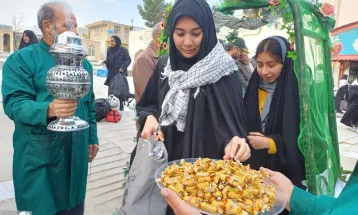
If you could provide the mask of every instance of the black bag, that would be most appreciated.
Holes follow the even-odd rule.
[[[95,118],[96,116],[96,121],[98,122],[104,119],[110,110],[110,106],[106,99],[96,99],[95,102],[96,113]]]
[[[112,95],[111,94],[115,96],[123,102],[128,100],[129,96],[130,96],[129,91],[129,87],[128,82],[126,76],[122,73],[117,73],[112,79],[110,83],[110,85],[108,89],[108,95]]]

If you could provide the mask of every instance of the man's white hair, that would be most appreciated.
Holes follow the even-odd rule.
[[[55,10],[54,8],[57,6],[61,6],[65,11],[66,18],[68,19],[70,14],[72,13],[72,10],[68,3],[64,1],[49,1],[41,6],[38,12],[37,17],[38,25],[41,30],[42,30],[43,27],[42,23],[45,19],[46,20],[52,23],[53,23],[54,20]]]
[[[156,35],[161,32],[161,23],[157,23],[152,29],[152,38],[155,39]]]

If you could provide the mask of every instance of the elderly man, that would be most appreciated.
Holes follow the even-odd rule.
[[[254,59],[250,60],[250,59],[248,55],[249,52],[244,39],[237,37],[234,41],[226,46],[226,50],[228,54],[232,56],[236,61],[239,68],[239,75],[242,83],[243,83],[245,89],[245,91],[251,78],[252,74],[256,67],[256,63]]]
[[[54,58],[49,54],[49,50],[56,36],[66,31],[76,31],[77,23],[76,18],[67,4],[59,2],[50,2],[43,5],[38,12],[38,24],[43,34],[43,38],[40,43],[20,50],[9,57],[4,66],[2,87],[3,105],[6,115],[15,123],[15,130],[13,136],[14,153],[13,158],[13,176],[17,208],[21,211],[31,211],[33,215],[73,214],[80,215],[84,213],[84,202],[85,198],[88,168],[88,163],[94,159],[98,150],[98,142],[95,113],[93,85],[88,95],[79,100],[68,100],[56,99],[49,94],[46,85],[47,72],[56,64]],[[69,133],[52,132],[47,129],[48,123],[57,118],[69,117],[75,115],[90,123],[90,129]],[[92,67],[86,59],[82,66],[92,75]]]
[[[153,27],[152,32],[152,37],[153,39],[146,49],[139,54],[135,60],[132,71],[135,91],[135,98],[136,102],[138,102],[142,95],[149,79],[154,70],[156,64],[158,60],[157,47],[159,46],[159,42],[158,39],[161,33],[160,22]]]

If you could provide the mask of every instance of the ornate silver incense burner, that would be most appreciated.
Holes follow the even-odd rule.
[[[73,32],[67,31],[62,34],[57,36],[54,43],[50,49],[50,53],[54,58],[56,63],[55,67],[51,68],[48,72],[46,82],[49,93],[58,99],[70,99],[77,100],[87,95],[90,90],[91,81],[89,73],[83,68],[83,61],[87,55],[82,43],[82,39]],[[48,126],[48,130],[63,132],[71,132],[89,128],[89,124],[85,121],[75,116],[67,118],[60,118],[52,122]]]

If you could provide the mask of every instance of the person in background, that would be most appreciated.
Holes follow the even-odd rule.
[[[296,186],[284,175],[282,173],[263,168],[259,171],[264,171],[269,173],[269,179],[274,185],[283,190],[287,197],[286,205],[285,206],[286,210],[290,212],[290,215],[316,215],[326,214],[339,215],[358,214],[358,209],[356,196],[358,192],[358,163],[357,163],[352,174],[340,195],[336,198],[325,195],[315,196]],[[171,190],[167,188],[161,190],[161,194],[165,197],[168,204],[173,210],[176,215],[201,215],[201,213],[182,200]]]
[[[161,33],[161,25],[162,24],[158,23],[153,27],[152,32],[152,40],[148,46],[143,52],[139,54],[133,66],[132,72],[133,76],[134,85],[135,91],[135,98],[137,104],[139,101],[144,91],[148,81],[153,72],[158,59],[157,47],[160,45],[158,39]]]
[[[115,75],[119,73],[123,73],[126,77],[127,75],[127,69],[131,62],[131,57],[130,59],[129,53],[127,49],[121,46],[121,39],[117,36],[112,36],[110,40],[110,42],[111,46],[108,48],[106,60],[101,63],[105,64],[108,70],[108,76],[104,84],[104,85],[109,86],[110,86],[112,80]],[[121,99],[120,104],[120,110],[123,111],[124,107],[123,101]]]
[[[4,113],[14,122],[15,128],[13,136],[13,145],[14,149],[13,160],[13,176],[16,204],[18,211],[29,211],[35,215],[80,215],[84,214],[84,204],[85,200],[88,170],[88,163],[94,159],[99,149],[98,142],[93,89],[93,79],[91,78],[90,92],[84,97],[78,100],[57,99],[50,95],[46,85],[46,78],[49,70],[55,66],[55,60],[49,52],[50,48],[54,43],[56,36],[68,31],[72,31],[77,34],[77,20],[68,4],[60,2],[47,2],[38,11],[38,25],[42,32],[43,37],[39,43],[20,50],[8,57],[3,69],[2,88]],[[66,118],[74,115],[78,116],[89,123],[90,129],[73,132],[54,132],[47,129],[48,124],[58,118]],[[82,65],[92,78],[92,65],[85,59]]]
[[[255,60],[251,60],[248,55],[249,54],[248,49],[246,45],[245,40],[239,37],[236,37],[232,43],[234,46],[234,48],[232,52],[235,52],[234,56],[237,62],[239,69],[240,78],[244,84],[245,89],[247,88],[253,72],[256,68],[256,62]]]
[[[274,36],[263,40],[258,46],[256,52],[257,68],[253,74],[247,89],[244,100],[245,106],[245,111],[248,124],[249,133],[248,140],[250,143],[252,155],[247,162],[252,168],[258,170],[261,166],[284,173],[298,187],[305,188],[302,183],[305,178],[305,167],[304,158],[298,146],[298,138],[300,131],[300,109],[298,87],[298,82],[294,70],[294,61],[286,56],[290,46],[286,38]]]
[[[137,58],[138,57],[140,53],[144,51],[144,49],[141,49],[137,51],[134,55],[134,61],[132,62],[136,62]]]
[[[347,80],[348,76],[344,74],[339,82],[339,88],[336,94],[335,100],[336,108],[336,112],[339,113],[343,113],[344,105],[344,103],[348,101],[349,100],[348,91],[348,82]]]
[[[239,56],[240,52],[240,49],[232,43],[229,42],[224,45],[224,46],[226,53],[232,57],[235,61],[237,65],[237,60]],[[238,67],[237,74],[238,74],[241,85],[243,97],[245,95],[246,91],[245,83],[245,79],[239,68]]]
[[[30,30],[26,30],[23,32],[23,36],[20,42],[20,44],[18,50],[19,50],[26,47],[31,45],[34,44],[38,44],[39,42],[39,41],[36,36],[34,32]]]
[[[346,112],[344,114],[341,120],[341,123],[345,124],[347,126],[351,127],[353,131],[357,132],[358,134],[358,80],[355,80],[351,85],[349,88],[348,95],[349,98],[348,103],[348,108]]]

